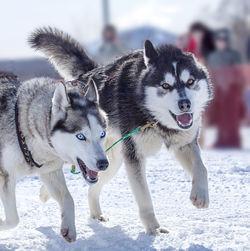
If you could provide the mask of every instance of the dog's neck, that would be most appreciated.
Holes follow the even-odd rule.
[[[54,91],[56,86],[52,83],[44,85],[32,82],[30,83],[27,82],[20,86],[18,93],[18,105],[19,119],[20,129],[24,136],[29,149],[35,157],[37,154],[36,152],[38,148],[40,153],[43,152],[54,157],[55,157],[56,153],[52,146],[50,141],[51,123],[51,115],[52,99]]]

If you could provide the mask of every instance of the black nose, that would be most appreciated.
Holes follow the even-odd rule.
[[[189,99],[182,99],[178,101],[178,105],[180,110],[184,112],[188,112],[189,111],[191,107],[191,103]]]
[[[109,165],[109,162],[106,160],[98,160],[96,164],[96,165],[98,169],[103,171],[107,169]]]

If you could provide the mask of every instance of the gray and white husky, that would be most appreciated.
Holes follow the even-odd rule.
[[[66,185],[62,169],[64,162],[78,166],[87,182],[94,183],[98,180],[98,171],[104,170],[109,166],[104,149],[106,121],[105,115],[98,105],[98,95],[94,82],[90,81],[85,91],[77,86],[69,86],[57,81],[46,78],[35,79],[22,83],[12,76],[1,74],[0,79],[0,128],[1,132],[0,143],[0,197],[4,207],[5,215],[5,220],[0,220],[0,230],[6,230],[15,227],[19,221],[16,205],[15,188],[17,179],[26,175],[39,174],[44,185],[41,190],[41,199],[45,201],[49,194],[58,202],[61,209],[61,235],[69,242],[76,240],[76,234],[74,214],[74,203]]]
[[[134,134],[116,146],[109,152],[110,166],[105,172],[100,173],[98,182],[89,188],[89,204],[91,217],[101,220],[105,220],[100,207],[99,198],[103,185],[112,178],[124,161],[129,179],[139,210],[139,215],[148,234],[156,234],[168,231],[160,226],[155,216],[149,189],[146,180],[145,168],[147,157],[159,151],[163,145],[172,150],[184,169],[190,173],[192,180],[192,187],[190,198],[194,206],[198,208],[207,208],[209,203],[207,171],[201,159],[199,147],[197,141],[201,120],[202,113],[212,97],[211,85],[206,69],[198,63],[192,54],[184,53],[179,49],[170,45],[165,45],[155,48],[149,40],[145,42],[144,50],[139,50],[128,54],[117,59],[112,63],[105,66],[99,66],[90,59],[80,45],[66,34],[56,29],[46,28],[35,31],[30,39],[31,46],[42,51],[49,59],[64,79],[78,79],[84,81],[91,76],[96,83],[99,91],[101,108],[107,113],[109,121],[107,147],[122,136],[148,123],[152,125],[140,133]]]

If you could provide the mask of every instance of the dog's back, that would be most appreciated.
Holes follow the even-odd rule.
[[[20,83],[15,75],[11,73],[1,72],[0,73],[0,121],[1,139],[3,139],[4,138],[6,134],[5,135],[6,130],[14,125],[13,121],[14,107],[16,99],[17,90]]]

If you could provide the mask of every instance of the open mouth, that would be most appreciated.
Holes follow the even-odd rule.
[[[81,159],[77,158],[77,161],[83,176],[87,182],[87,183],[92,184],[96,183],[98,180],[98,172],[93,171],[89,169],[88,168],[85,164]]]
[[[177,123],[178,126],[183,129],[188,129],[192,126],[193,122],[193,114],[191,113],[185,113],[178,115],[176,115],[170,111],[169,111],[172,116]]]

